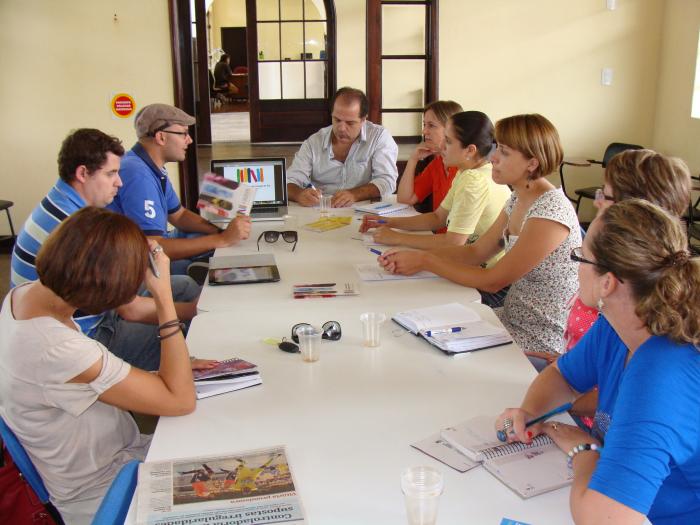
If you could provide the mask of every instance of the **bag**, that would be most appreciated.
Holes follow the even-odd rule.
[[[14,525],[58,525],[49,512],[20,473],[7,450],[0,440],[0,446],[2,450],[2,460],[0,464],[0,523],[10,523]]]

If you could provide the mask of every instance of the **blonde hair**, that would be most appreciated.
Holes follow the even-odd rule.
[[[659,206],[640,199],[630,199],[614,204],[600,215],[601,227],[592,239],[591,250],[597,262],[599,272],[609,271],[631,286],[633,296],[636,301],[635,313],[653,335],[666,336],[677,343],[690,343],[700,349],[700,259],[691,257],[687,249],[687,239],[680,219],[672,216]]]
[[[626,150],[614,156],[606,166],[604,178],[606,183],[611,187],[613,197],[617,202],[633,198],[638,198],[646,200],[658,205],[676,216],[681,216],[687,211],[690,198],[691,179],[688,167],[681,159],[666,156],[648,149]]]
[[[497,122],[495,128],[495,138],[497,143],[504,144],[518,151],[528,159],[533,158],[537,159],[539,165],[529,178],[533,180],[550,174],[558,169],[563,159],[563,151],[558,132],[552,123],[542,115],[536,114],[523,114],[505,118]]]
[[[446,125],[449,118],[455,114],[463,111],[462,106],[456,102],[451,100],[443,101],[444,100],[439,100],[430,103],[425,106],[423,113],[424,114],[428,111],[432,111],[440,123],[444,126]]]

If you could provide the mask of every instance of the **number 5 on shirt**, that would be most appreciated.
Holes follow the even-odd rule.
[[[154,201],[152,200],[144,200],[145,217],[150,218],[155,218],[156,214],[156,212],[154,208]]]

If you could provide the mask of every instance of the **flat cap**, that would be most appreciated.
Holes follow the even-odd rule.
[[[137,113],[134,122],[135,129],[138,138],[142,138],[151,135],[158,130],[174,124],[188,126],[195,124],[196,119],[190,115],[178,108],[167,104],[156,103],[145,106]]]

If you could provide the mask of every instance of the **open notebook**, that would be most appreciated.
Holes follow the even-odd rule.
[[[498,441],[494,427],[494,417],[478,416],[455,426],[444,429],[440,432],[441,438],[471,461],[483,463],[484,468],[524,499],[569,485],[573,478],[573,473],[567,464],[567,456],[547,435],[535,436],[531,444],[517,443],[503,443]]]

